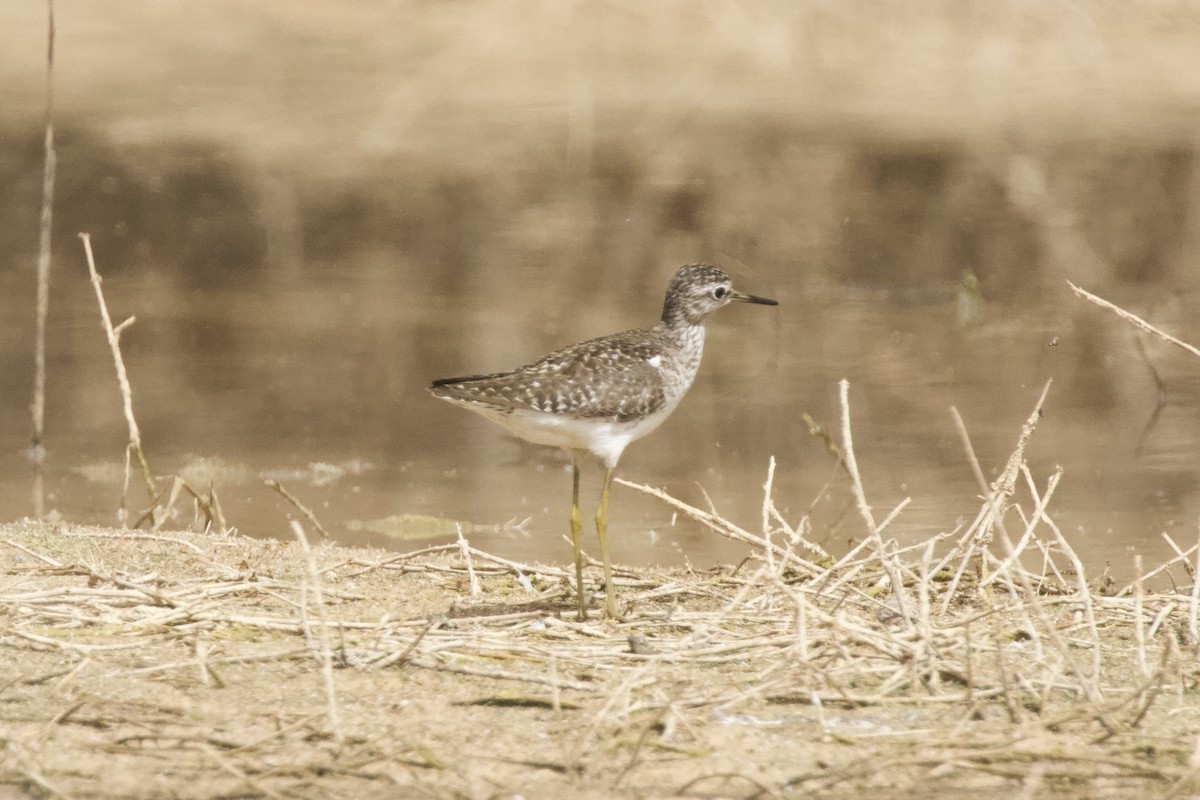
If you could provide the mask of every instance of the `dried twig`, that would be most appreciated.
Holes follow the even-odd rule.
[[[1155,336],[1165,342],[1181,349],[1195,356],[1200,357],[1200,349],[1195,347],[1164,332],[1137,316],[1104,299],[1097,296],[1077,286],[1068,280],[1068,284],[1075,294],[1103,308],[1110,310],[1122,319],[1142,330]]]
[[[463,533],[461,524],[456,524],[457,536],[457,542],[467,570],[469,581],[469,596],[473,599],[477,599],[481,594],[480,584],[475,572],[471,557],[471,549]]]
[[[294,534],[304,554],[307,578],[307,589],[316,608],[320,624],[319,634],[319,649],[331,731],[336,741],[341,743],[344,737],[342,730],[338,705],[333,676],[333,657],[328,630],[329,626],[322,592],[321,581],[315,558],[305,536],[302,526],[294,520],[291,525]]]
[[[961,555],[959,566],[944,595],[941,613],[946,613],[975,550],[985,553],[988,545],[992,539],[994,530],[998,529],[1007,538],[1003,525],[1003,516],[1015,488],[1020,466],[1024,463],[1025,448],[1042,414],[1042,408],[1053,381],[1047,381],[1031,413],[1022,427],[1015,449],[1010,455],[1003,473],[991,487],[986,500],[977,517],[960,540],[960,546],[945,556],[934,569],[935,573],[940,571],[955,557]],[[970,457],[974,458],[968,438],[963,438]],[[965,434],[965,427],[961,432]]]
[[[137,319],[131,316],[117,326],[113,326],[105,300],[101,284],[102,280],[96,269],[89,234],[85,232],[79,234],[84,246],[89,272],[99,306],[101,319],[112,354],[123,401],[123,407],[129,434],[129,443],[128,448],[138,459],[149,496],[153,502],[157,494],[152,475],[143,451],[140,433],[133,411],[132,400],[132,391],[120,349],[120,334]],[[124,495],[121,508],[124,514]]]
[[[324,540],[329,540],[329,533],[321,524],[313,512],[290,492],[286,489],[278,482],[272,479],[267,479],[263,483],[277,492],[296,508],[321,534]]]
[[[869,535],[874,543],[880,563],[887,575],[896,602],[899,615],[909,627],[913,626],[913,619],[908,610],[903,583],[891,557],[887,553],[880,532],[880,528],[876,525],[871,508],[867,502],[853,446],[851,430],[848,394],[849,382],[843,378],[839,383],[839,396],[842,413],[843,458],[851,479],[851,484],[857,507],[867,526]]]
[[[1189,642],[1193,648],[1200,646],[1200,626],[1198,626],[1198,616],[1200,616],[1200,544],[1195,548],[1196,556],[1196,564],[1192,576],[1192,585],[1189,594],[1189,607],[1187,621],[1187,630],[1189,637]]]
[[[53,0],[47,0],[48,25],[47,30],[45,102],[44,125],[42,199],[39,226],[39,246],[37,268],[34,393],[31,406],[32,428],[30,459],[39,466],[45,459],[44,429],[46,371],[46,335],[49,301],[49,290],[52,250],[52,226],[56,167],[56,155],[54,129],[54,57],[56,32]],[[44,509],[40,508],[35,511],[37,518],[44,516]],[[41,495],[36,493],[35,500],[41,502]]]

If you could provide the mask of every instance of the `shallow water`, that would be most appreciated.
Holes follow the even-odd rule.
[[[863,534],[843,479],[801,415],[838,430],[837,380],[849,379],[856,454],[877,518],[908,496],[913,500],[889,530],[903,541],[952,530],[975,516],[979,493],[948,408],[959,409],[989,481],[1000,472],[1045,382],[1054,381],[1027,455],[1040,486],[1061,465],[1064,475],[1049,510],[1092,565],[1128,574],[1131,551],[1156,561],[1168,552],[1164,532],[1186,547],[1198,534],[1196,363],[1183,352],[1140,340],[1119,320],[1069,293],[1068,277],[1187,339],[1200,340],[1194,261],[1195,153],[1174,131],[1180,100],[1165,86],[1133,134],[1118,121],[1078,137],[1064,118],[939,117],[937,97],[902,110],[877,99],[860,122],[847,126],[848,98],[831,88],[808,95],[807,114],[791,114],[727,75],[721,91],[758,112],[675,97],[658,109],[613,93],[640,68],[632,58],[625,74],[579,73],[590,91],[567,93],[561,107],[478,96],[429,66],[449,97],[399,106],[389,75],[406,87],[365,20],[351,17],[327,41],[361,45],[330,56],[312,82],[280,85],[302,46],[286,36],[249,72],[224,67],[170,75],[146,97],[136,83],[106,82],[103,36],[112,26],[148,24],[134,5],[126,22],[86,18],[63,29],[60,83],[59,174],[50,326],[44,505],[71,521],[114,522],[126,435],[116,383],[75,232],[90,230],[113,318],[138,317],[122,341],[150,466],[217,489],[228,521],[250,535],[286,536],[291,506],[261,482],[274,477],[309,505],[337,540],[407,549],[448,539],[457,520],[477,546],[515,557],[564,560],[570,474],[564,455],[516,441],[482,419],[430,398],[423,389],[432,378],[510,368],[575,340],[654,322],[666,281],[679,264],[703,259],[726,267],[742,290],[779,299],[779,308],[732,306],[711,317],[705,361],[692,392],[664,427],[627,450],[618,474],[660,488],[757,530],[769,458],[776,457],[775,502],[791,522],[810,512],[815,536],[836,551]],[[35,479],[24,458],[32,377],[34,272],[40,181],[40,63],[5,61],[26,88],[0,129],[0,241],[14,266],[1,272],[0,519],[33,514]],[[747,550],[677,517],[660,502],[620,486],[613,496],[614,559],[632,564],[737,561]],[[214,15],[204,30],[266,35],[274,22]],[[536,93],[525,62],[504,60],[495,67],[523,92]],[[214,42],[188,38],[181,63],[197,63]],[[468,57],[421,27],[442,61]],[[181,21],[158,17],[151,29],[179,37]],[[111,93],[103,107],[83,100],[87,88]],[[36,39],[41,19],[9,20]],[[996,138],[1010,124],[1022,145]]]

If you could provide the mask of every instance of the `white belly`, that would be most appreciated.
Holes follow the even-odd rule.
[[[608,467],[614,467],[626,446],[656,429],[671,413],[673,405],[641,419],[623,422],[599,419],[577,419],[549,413],[523,409],[504,413],[478,407],[467,406],[501,425],[519,437],[533,443],[591,452]]]

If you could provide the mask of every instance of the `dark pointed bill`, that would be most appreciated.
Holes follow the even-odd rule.
[[[777,301],[772,299],[746,294],[735,290],[731,290],[728,296],[731,300],[773,306],[779,305]]]

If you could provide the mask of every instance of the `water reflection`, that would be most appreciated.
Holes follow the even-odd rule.
[[[326,157],[327,128],[295,129],[287,158],[244,143],[238,121],[198,136],[171,124],[121,143],[79,111],[61,121],[47,424],[49,506],[73,521],[113,521],[126,431],[75,232],[91,231],[113,315],[139,317],[123,341],[148,456],[157,472],[176,473],[219,459],[230,469],[210,473],[231,523],[254,535],[284,535],[289,507],[260,481],[281,471],[339,539],[405,547],[446,533],[428,520],[466,520],[482,546],[515,556],[563,559],[568,463],[558,454],[522,444],[431,399],[422,389],[432,377],[513,366],[569,342],[654,321],[667,277],[681,262],[710,260],[782,304],[776,316],[727,314],[710,325],[707,359],[689,396],[665,427],[627,452],[620,473],[703,505],[702,487],[720,511],[750,528],[757,525],[768,456],[779,458],[775,501],[793,522],[807,512],[830,548],[861,535],[823,445],[808,433],[802,411],[832,427],[836,380],[850,378],[859,459],[871,498],[880,510],[914,497],[892,532],[906,538],[949,530],[978,507],[978,494],[947,409],[960,409],[990,479],[1001,468],[1045,380],[1056,381],[1029,455],[1037,479],[1066,469],[1052,509],[1094,564],[1123,557],[1126,547],[1162,554],[1161,532],[1190,542],[1198,510],[1196,366],[1182,353],[1140,341],[1118,322],[1069,295],[1068,276],[1189,339],[1200,340],[1194,279],[1195,155],[1191,146],[1147,125],[1144,136],[1080,141],[1044,130],[1028,144],[1000,143],[990,130],[942,136],[852,132],[832,113],[823,124],[789,114],[600,107],[584,137],[549,138],[541,109],[429,106],[417,108],[445,134]],[[30,513],[32,477],[20,457],[31,377],[33,269],[40,170],[38,126],[13,118],[0,136],[0,244],[16,266],[0,272],[0,411],[0,520]],[[614,502],[614,559],[634,563],[735,560],[744,553],[631,490]],[[322,78],[314,93],[351,84],[372,66],[355,63]]]

